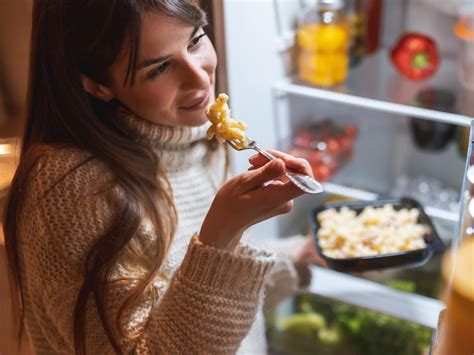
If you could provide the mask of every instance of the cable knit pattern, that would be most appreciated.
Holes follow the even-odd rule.
[[[207,246],[192,237],[199,229],[215,193],[215,188],[224,182],[224,151],[221,146],[212,150],[204,138],[207,126],[175,128],[152,124],[121,110],[118,116],[137,137],[155,148],[170,181],[179,219],[179,224],[168,254],[160,270],[162,276],[154,281],[152,291],[144,294],[134,308],[126,311],[125,323],[121,327],[130,335],[141,334],[132,340],[119,339],[125,353],[131,352],[150,354],[264,354],[266,350],[262,312],[264,286],[272,275],[272,267],[275,261],[275,255],[243,243],[232,253]],[[40,161],[30,176],[19,224],[21,272],[26,311],[27,329],[37,354],[73,354],[73,313],[78,293],[84,279],[83,272],[86,255],[95,241],[109,229],[114,215],[113,203],[116,189],[105,189],[113,178],[105,165],[87,153],[76,149],[52,149]],[[113,352],[99,319],[92,296],[87,304],[86,323],[86,346],[88,354],[104,354]],[[135,271],[119,263],[107,297],[108,308],[113,319],[128,291],[136,285],[130,280]],[[146,219],[138,231],[143,241],[157,238]]]

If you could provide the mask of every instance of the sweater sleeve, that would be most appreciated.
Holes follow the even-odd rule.
[[[291,257],[306,243],[306,237],[299,235],[290,237],[268,240],[257,245],[276,254],[276,260],[274,266],[265,286],[265,303],[266,307],[275,305],[298,292],[306,290],[311,281],[311,272],[308,264],[295,264]]]
[[[111,281],[106,300],[106,309],[113,333],[118,335],[118,341],[124,353],[167,354],[226,354],[235,353],[252,324],[259,305],[262,301],[263,285],[274,263],[273,254],[240,244],[234,253],[223,251],[201,244],[197,238],[193,238],[182,263],[174,275],[163,275],[125,312],[124,323],[115,327],[117,314],[130,290],[136,286],[134,279],[118,277]],[[45,189],[44,175],[48,175],[51,167],[36,177],[37,184],[33,183],[22,212],[20,233],[22,241],[21,255],[24,280],[23,287],[31,306],[31,314],[50,347],[59,353],[74,353],[73,318],[77,296],[84,280],[83,272],[86,256],[92,245],[110,226],[112,215],[107,201],[97,189],[96,172],[91,172],[93,163],[88,163],[63,179],[52,188]],[[85,333],[87,353],[94,354],[112,353],[112,347],[101,324],[93,297],[91,295],[87,305]],[[42,189],[41,199],[31,198],[38,195]],[[125,274],[123,270],[117,270],[117,275]]]

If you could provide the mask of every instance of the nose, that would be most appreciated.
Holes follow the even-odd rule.
[[[184,61],[183,82],[183,88],[190,90],[204,90],[208,88],[210,84],[210,76],[204,65],[200,61],[195,58],[188,58]]]

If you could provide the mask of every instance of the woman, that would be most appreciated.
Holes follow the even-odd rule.
[[[205,15],[192,0],[90,0],[86,2],[59,0],[37,0],[34,7],[29,111],[20,164],[12,188],[5,219],[5,232],[10,268],[22,319],[37,353],[168,353],[172,354],[265,353],[261,307],[264,287],[275,301],[298,288],[297,269],[287,258],[240,243],[243,232],[255,223],[290,210],[294,199],[301,192],[283,179],[285,165],[302,173],[310,174],[307,162],[276,152],[281,159],[268,163],[260,156],[251,157],[251,170],[226,181],[225,149],[204,139],[207,126],[204,108],[213,98],[216,61],[215,51],[202,29],[206,24]],[[310,254],[298,240],[300,249],[294,263],[305,265]]]

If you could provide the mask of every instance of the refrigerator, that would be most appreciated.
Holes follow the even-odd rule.
[[[292,213],[260,223],[252,228],[252,235],[263,240],[286,237],[296,234],[311,234],[312,210],[336,198],[372,201],[387,197],[410,197],[420,202],[446,247],[458,243],[461,233],[462,197],[469,151],[465,144],[469,139],[474,112],[472,103],[473,93],[462,86],[458,74],[459,40],[453,35],[459,1],[415,0],[386,0],[382,2],[379,48],[351,70],[344,84],[328,89],[305,84],[297,78],[297,46],[295,38],[299,13],[315,1],[281,0],[214,0],[206,2],[212,9],[212,35],[219,58],[218,77],[218,92],[228,92],[233,118],[248,123],[247,134],[263,148],[290,149],[298,134],[326,121],[338,127],[353,126],[358,131],[349,156],[323,183],[325,192],[319,195],[306,195],[297,199]],[[398,354],[427,353],[435,333],[440,313],[444,308],[443,291],[446,285],[441,274],[442,251],[438,251],[422,266],[355,273],[312,267],[313,281],[306,293],[295,297],[267,312],[267,332],[272,353],[369,353],[368,347],[382,346],[384,352]],[[389,52],[401,34],[411,31],[429,34],[437,43],[441,58],[440,68],[432,78],[424,81],[411,81],[401,77],[390,62]],[[316,312],[324,318],[326,343],[317,337],[319,333],[309,332],[311,339],[282,331],[281,326],[290,317],[305,311]],[[372,318],[370,334],[354,334],[353,344],[342,344],[340,328],[341,319],[355,323]],[[422,146],[416,130],[427,126],[450,130],[442,147]],[[448,96],[449,107],[428,107],[415,104],[413,98],[422,91],[434,89]],[[250,152],[233,152],[233,173],[247,170]],[[408,329],[417,336],[395,337]]]

